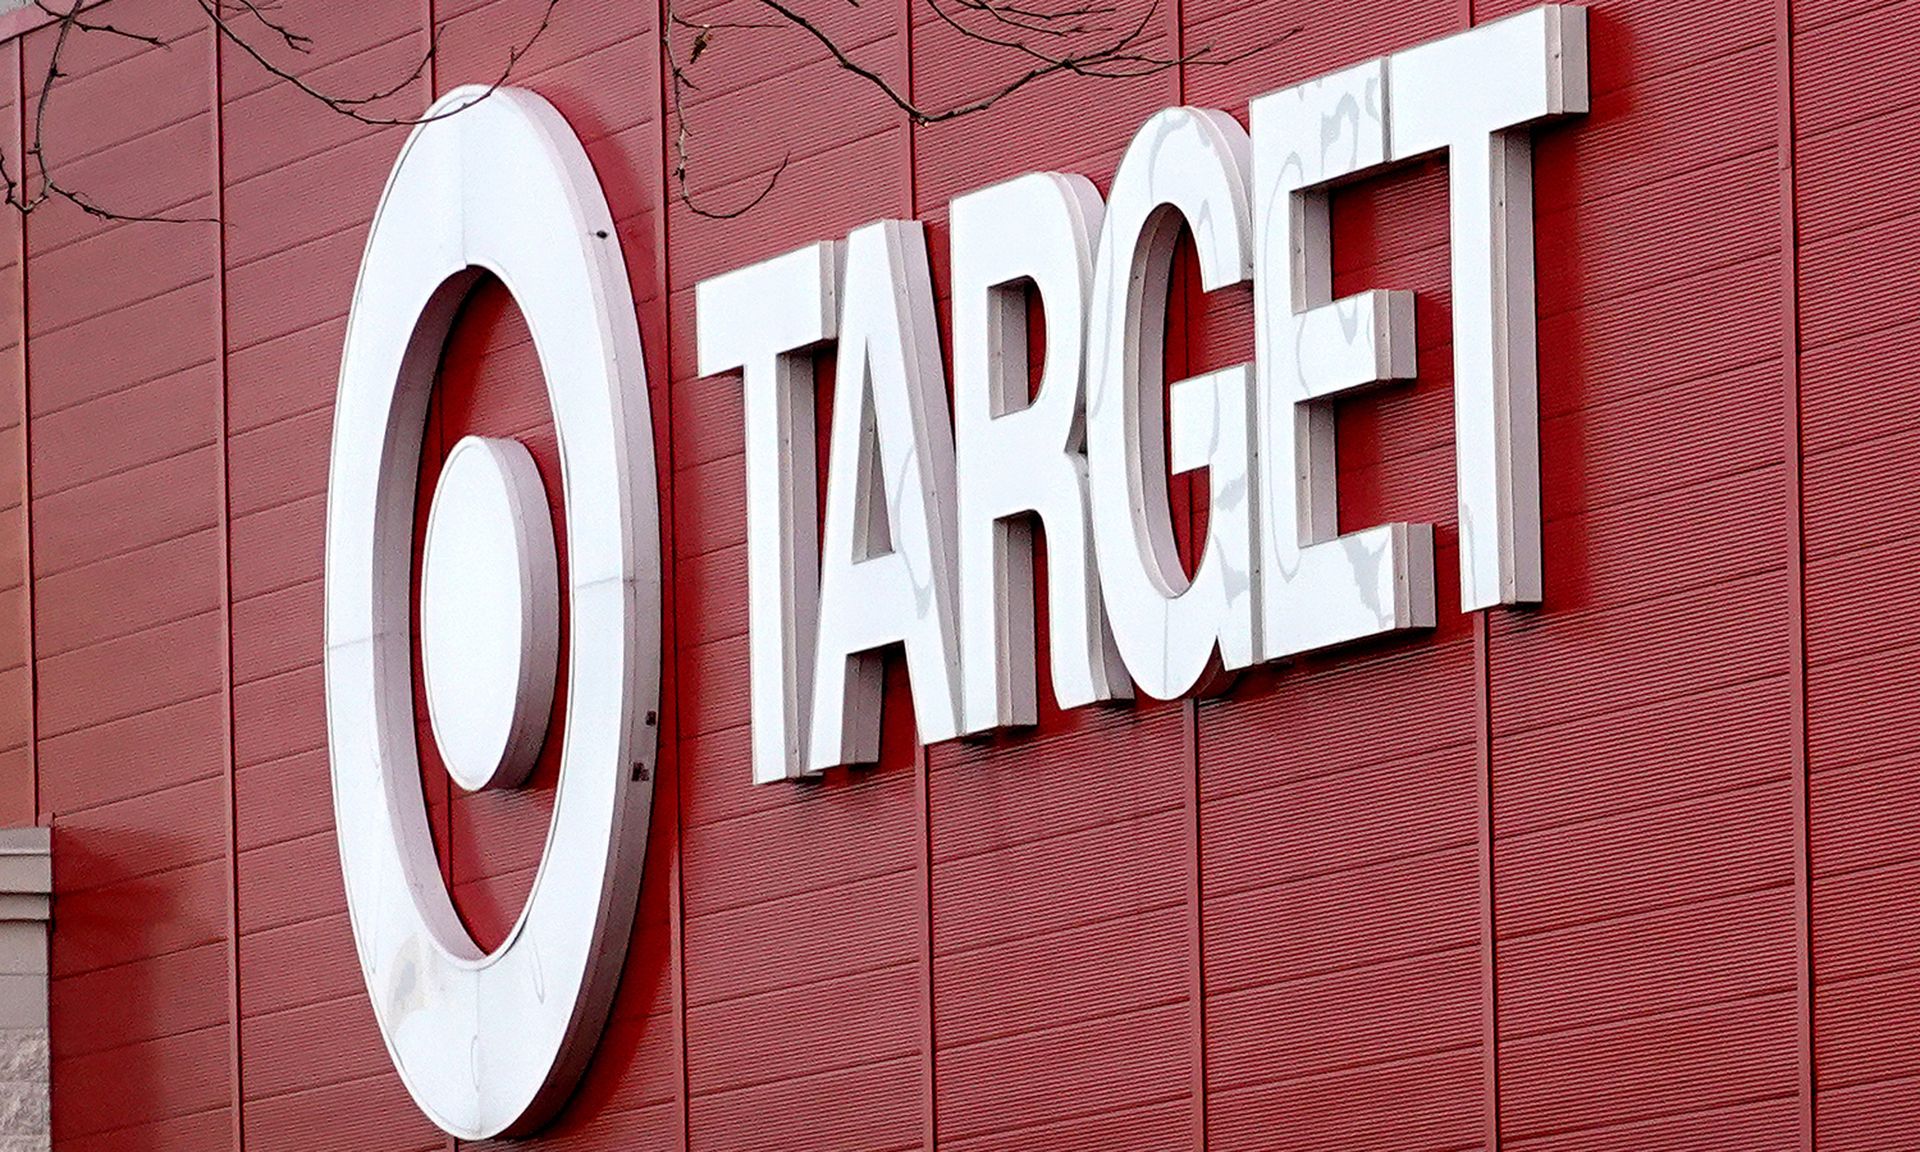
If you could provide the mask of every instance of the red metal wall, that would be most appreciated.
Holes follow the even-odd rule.
[[[918,129],[795,32],[722,30],[687,105],[694,195],[720,208],[745,200],[788,155],[774,194],[738,221],[702,219],[675,198],[654,3],[565,0],[515,78],[555,101],[585,140],[618,217],[649,354],[670,570],[667,725],[643,907],[614,1019],[578,1098],[535,1148],[1345,1150],[1899,1149],[1920,1142],[1920,527],[1920,160],[1920,0],[1601,0],[1591,6],[1593,113],[1540,135],[1536,179],[1547,590],[1543,609],[1461,617],[1455,586],[1443,160],[1338,195],[1336,287],[1418,290],[1422,378],[1341,409],[1342,516],[1439,523],[1442,621],[1433,636],[1251,673],[1217,700],[1046,714],[1038,731],[915,753],[895,669],[884,763],[812,785],[749,787],[739,386],[693,376],[692,286],[702,278],[889,214],[928,220],[941,282],[947,199],[1030,168],[1082,171],[1102,183],[1140,120],[1182,100],[1243,113],[1249,96],[1523,7],[1517,0],[1165,0],[1154,13],[1153,51],[1264,52],[1126,81],[1055,78],[974,117]],[[116,207],[212,217],[217,224],[97,223],[61,206],[0,221],[0,584],[0,817],[55,827],[54,1128],[60,1151],[448,1148],[408,1101],[378,1039],[353,957],[331,828],[320,677],[320,539],[333,374],[365,227],[404,130],[358,126],[269,78],[181,3],[110,0],[100,17],[177,39],[164,51],[93,35],[75,41],[46,119],[49,157],[65,181]],[[277,15],[315,40],[302,72],[331,91],[363,92],[403,78],[437,30],[437,62],[387,106],[403,115],[455,84],[494,76],[545,0],[287,1]],[[478,295],[453,338],[429,429],[429,460],[468,430],[522,435],[551,474],[555,451],[527,330],[496,287]],[[429,763],[434,825],[462,911],[484,939],[512,920],[538,854],[550,792],[455,798]],[[920,4],[821,0],[820,19],[858,55],[934,106],[992,90],[1025,65],[957,38]],[[1176,293],[1172,358],[1196,369],[1250,354],[1248,296]],[[46,27],[0,48],[0,144],[16,157],[52,42]],[[692,20],[754,20],[753,0],[681,0]]]

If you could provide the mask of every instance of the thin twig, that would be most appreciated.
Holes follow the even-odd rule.
[[[709,51],[716,29],[792,26],[824,47],[836,66],[875,88],[915,125],[932,125],[982,112],[1043,78],[1058,74],[1116,80],[1142,77],[1192,64],[1225,65],[1264,50],[1294,34],[1293,28],[1245,53],[1223,58],[1206,46],[1178,56],[1158,56],[1138,50],[1160,10],[1159,0],[1152,0],[1141,15],[1097,45],[1074,51],[1044,49],[1028,37],[1042,37],[1053,41],[1115,31],[1097,20],[1117,13],[1119,8],[1105,0],[1077,0],[1065,7],[1043,9],[1017,0],[945,0],[958,9],[987,18],[1010,31],[999,35],[964,23],[939,0],[924,0],[938,19],[963,37],[1027,58],[1030,65],[987,95],[939,108],[920,105],[877,71],[858,62],[832,35],[785,0],[752,0],[779,19],[777,23],[705,23],[680,17],[669,0],[662,40],[676,127],[674,176],[679,199],[696,214],[717,219],[736,218],[765,200],[791,160],[790,152],[751,201],[723,212],[696,203],[690,191],[686,93],[698,89],[687,71]],[[695,33],[686,61],[677,57],[672,34],[677,27]],[[845,0],[857,9],[862,0]]]
[[[734,219],[753,209],[770,195],[791,160],[791,152],[787,153],[756,194],[750,199],[730,209],[715,209],[695,200],[689,181],[689,139],[692,134],[686,116],[686,93],[697,88],[685,71],[705,53],[717,31],[724,29],[767,29],[779,25],[736,22],[717,22],[703,23],[684,19],[677,14],[673,0],[667,0],[666,17],[662,33],[663,57],[669,72],[669,91],[675,123],[675,159],[673,171],[677,197],[688,210],[701,217],[716,220]],[[675,54],[672,33],[675,27],[695,32],[686,62],[682,63]]]
[[[287,49],[304,54],[311,52],[312,40],[270,14],[279,6],[271,0],[194,0],[219,35],[236,46],[269,73],[338,113],[368,125],[415,125],[448,117],[476,104],[504,85],[518,64],[550,26],[559,0],[547,0],[537,26],[525,40],[509,51],[506,63],[498,77],[470,100],[428,116],[410,117],[375,115],[363,110],[396,95],[420,80],[437,55],[437,31],[429,28],[427,50],[400,82],[364,96],[351,97],[329,94],[271,60],[238,30],[228,12],[253,18]],[[54,199],[66,201],[92,217],[117,222],[214,223],[212,218],[126,212],[96,203],[90,196],[61,182],[54,174],[45,151],[45,126],[54,86],[67,75],[60,65],[74,32],[102,34],[161,49],[170,47],[163,38],[84,18],[79,14],[83,0],[73,0],[64,11],[46,0],[32,0],[37,9],[54,19],[55,29],[46,71],[36,99],[30,139],[22,141],[23,169],[17,176],[0,148],[0,183],[5,187],[4,203],[25,215]]]
[[[36,100],[31,142],[23,142],[25,157],[24,169],[30,168],[38,180],[38,190],[28,193],[26,170],[16,179],[0,153],[0,180],[4,180],[6,203],[26,215],[54,198],[68,202],[88,215],[105,220],[180,223],[212,222],[209,218],[121,212],[101,206],[82,193],[61,183],[52,173],[45,154],[45,119],[56,82],[66,75],[59,65],[73,32],[99,32],[162,49],[168,46],[158,37],[132,32],[113,25],[85,21],[79,16],[80,0],[75,0],[69,9],[61,12],[38,0],[36,6],[55,20],[57,29],[49,54],[47,70]]]
[[[266,14],[267,9],[278,6],[259,3],[254,0],[226,0],[236,5],[270,31],[289,49],[305,54],[311,52],[312,42],[311,37],[295,32]]]
[[[454,115],[483,100],[504,85],[518,63],[548,29],[559,0],[547,0],[538,24],[530,36],[518,46],[510,50],[505,65],[497,77],[472,99],[437,113],[415,117],[371,115],[361,109],[396,94],[419,78],[434,59],[437,51],[437,33],[429,28],[429,46],[420,61],[406,78],[393,87],[363,97],[339,97],[320,90],[297,75],[272,63],[221,14],[218,4],[207,0],[194,0],[219,32],[270,73],[336,112],[365,124],[380,126],[425,124]],[[257,12],[257,5],[246,5],[251,10]]]

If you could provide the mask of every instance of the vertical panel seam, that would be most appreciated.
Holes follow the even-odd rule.
[[[1493,1152],[1500,1147],[1500,1111],[1497,946],[1494,864],[1494,806],[1491,645],[1489,614],[1484,611],[1474,614],[1474,676],[1477,737],[1478,841],[1478,882],[1481,907],[1482,995],[1483,1005],[1482,1038],[1486,1149]]]
[[[1190,976],[1190,992],[1193,1002],[1192,1018],[1194,1023],[1193,1066],[1192,1073],[1195,1102],[1193,1117],[1195,1132],[1194,1147],[1204,1151],[1208,1142],[1205,963],[1201,835],[1201,810],[1199,776],[1199,702],[1190,698],[1184,704],[1185,735],[1191,816],[1192,855],[1188,886],[1189,924],[1193,960]]]
[[[1497,1152],[1500,1146],[1500,1095],[1498,954],[1494,860],[1494,767],[1490,612],[1484,610],[1473,614],[1475,696],[1478,763],[1476,767],[1478,834],[1477,880],[1481,905],[1482,1029],[1482,1056],[1484,1145],[1488,1152]],[[1470,29],[1475,25],[1474,0],[1463,0],[1464,26]]]
[[[673,133],[669,89],[672,82],[668,62],[668,37],[673,33],[666,16],[671,0],[660,0],[656,5],[656,90],[660,139],[660,199],[655,229],[661,308],[669,317],[661,332],[667,408],[665,464],[666,506],[660,520],[662,539],[659,543],[663,565],[676,567],[676,549],[667,544],[677,512],[677,480],[673,410],[677,399],[673,373],[670,274],[670,206],[677,194],[673,176]],[[687,783],[680,710],[679,637],[677,627],[670,630],[672,645],[662,653],[663,667],[671,660],[673,697],[661,705],[672,710],[674,746],[673,863],[669,894],[669,945],[673,959],[673,1003],[679,1065],[679,1147],[684,1151],[691,1148],[691,1093],[686,988],[684,838]],[[677,619],[678,571],[672,581]]]
[[[29,350],[29,289],[27,220],[24,213],[16,213],[18,228],[20,327],[22,484],[21,488],[24,559],[23,581],[26,593],[28,693],[27,721],[29,781],[32,810],[29,818],[37,824],[42,822],[38,765],[38,704],[37,621],[35,610],[32,486],[31,377]],[[15,36],[17,136],[24,178],[27,118],[24,44],[26,33]]]
[[[1188,952],[1192,952],[1192,968],[1187,976],[1187,995],[1192,997],[1192,1076],[1194,1147],[1206,1151],[1206,971],[1206,912],[1200,908],[1200,830],[1200,702],[1195,696],[1181,701],[1187,756],[1187,802],[1191,812],[1192,853],[1187,872],[1187,924]],[[1173,103],[1187,105],[1187,5],[1184,0],[1173,0]],[[1181,312],[1183,324],[1181,355],[1187,356],[1187,372],[1192,372],[1192,345],[1194,341],[1194,318],[1204,306],[1199,294],[1189,294],[1184,281],[1181,287]],[[1194,539],[1194,504],[1191,487],[1187,492],[1187,537],[1199,548],[1202,541]]]
[[[1813,939],[1812,932],[1810,770],[1806,623],[1804,481],[1801,403],[1799,286],[1792,0],[1781,0],[1776,12],[1779,78],[1782,92],[1777,160],[1780,171],[1781,238],[1784,281],[1781,301],[1785,348],[1783,380],[1789,537],[1787,563],[1790,664],[1790,733],[1793,768],[1791,797],[1795,895],[1796,985],[1799,1144],[1810,1152],[1816,1145],[1815,1033],[1813,1023]]]
[[[921,1133],[929,1151],[938,1148],[938,1112],[937,1036],[933,940],[934,916],[931,780],[931,752],[916,736],[914,763],[920,809],[922,842],[920,869],[923,889],[921,959],[923,965],[925,1005],[922,1040],[925,1052],[922,1081],[924,1104]],[[906,135],[909,215],[916,220],[922,218],[918,194],[917,129],[912,115],[906,117]],[[905,93],[910,104],[916,101],[913,24],[913,0],[902,0]]]
[[[219,532],[221,624],[225,636],[222,684],[226,789],[228,932],[230,1047],[229,1068],[232,1141],[237,1152],[245,1147],[241,1009],[236,728],[233,684],[235,664],[232,595],[229,366],[228,362],[227,229],[223,64],[221,36],[213,35],[211,55],[216,209],[216,285],[219,371]]]

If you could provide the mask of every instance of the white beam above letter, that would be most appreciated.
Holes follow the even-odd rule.
[[[873,761],[878,755],[882,682],[877,649],[896,642],[904,645],[920,742],[932,744],[960,733],[954,605],[954,455],[923,229],[918,222],[883,221],[854,230],[847,239],[820,578],[819,633],[810,739],[812,769]]]
[[[1051,674],[1055,697],[1066,708],[1132,694],[1102,610],[1089,521],[1080,374],[1093,246],[1104,210],[1097,190],[1082,176],[1039,172],[958,197],[951,204],[954,388],[960,611],[965,729],[975,732],[1037,719],[1032,514],[1044,529],[1047,552]],[[1027,281],[1034,287],[1046,323],[1042,377],[1029,402]]]
[[[742,369],[747,507],[751,753],[754,783],[765,783],[804,775],[807,762],[807,714],[810,707],[816,621],[818,564],[813,351],[836,334],[838,243],[824,241],[698,284],[696,291],[698,370],[704,375]]]
[[[1449,152],[1456,452],[1463,610],[1540,601],[1542,591],[1530,127],[1547,119],[1588,110],[1586,12],[1580,7],[1551,4],[1389,56],[1391,159],[1408,158],[1444,149]]]
[[[1262,659],[1274,659],[1434,622],[1431,527],[1392,523],[1342,535],[1338,534],[1334,398],[1387,381],[1415,375],[1413,295],[1409,292],[1376,290],[1332,300],[1332,250],[1327,189],[1332,182],[1384,165],[1387,154],[1385,61],[1375,60],[1250,102],[1255,233],[1255,332],[1262,511]]]

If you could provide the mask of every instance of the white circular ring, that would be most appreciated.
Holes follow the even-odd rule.
[[[463,87],[440,98],[408,139],[387,183],[369,235],[350,314],[334,416],[325,566],[326,690],[336,827],[352,925],[373,1008],[391,1056],[415,1102],[445,1131],[469,1140],[530,1131],[549,1119],[571,1092],[600,1034],[619,978],[638,897],[652,790],[661,653],[659,526],[649,400],[634,306],[612,219],[582,146],[555,109],[531,92]],[[560,446],[569,574],[568,693],[560,771],[546,847],[526,905],[501,947],[484,953],[464,930],[442,881],[427,823],[414,734],[409,597],[416,483],[427,405],[447,331],[462,301],[483,271],[499,276],[519,304],[535,339]]]
[[[443,764],[455,783],[469,792],[523,784],[539,757],[553,698],[558,647],[557,565],[549,507],[532,455],[518,441],[468,435],[448,453],[435,486],[423,546],[419,602],[421,663],[429,721]]]

